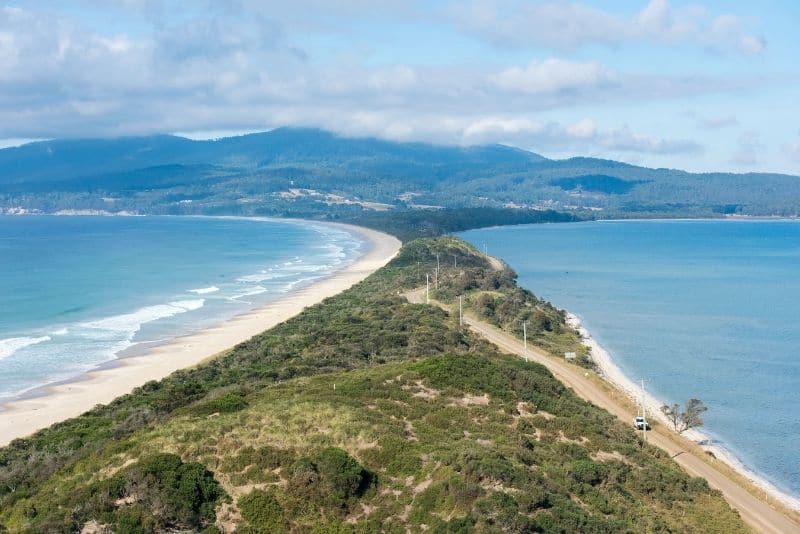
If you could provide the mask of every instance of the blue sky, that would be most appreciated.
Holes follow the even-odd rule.
[[[800,174],[800,71],[796,57],[800,48],[800,1],[766,0],[758,2],[653,0],[599,1],[440,0],[436,1],[362,0],[270,2],[251,0],[197,0],[193,2],[161,0],[0,1],[0,147],[30,139],[178,133],[195,137],[209,137],[288,126],[315,126],[348,135],[372,135],[390,139],[465,144],[501,142],[559,158],[577,155],[605,157],[644,165],[702,171],[770,171]]]

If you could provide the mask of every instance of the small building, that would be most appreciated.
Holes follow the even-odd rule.
[[[574,352],[565,352],[564,355],[565,359],[568,360],[574,360],[577,358],[577,354]]]

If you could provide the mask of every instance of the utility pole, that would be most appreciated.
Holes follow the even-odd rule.
[[[419,279],[420,273],[420,261],[417,261],[417,279]]]
[[[453,254],[454,262],[454,268],[457,268],[457,258],[456,254]]]
[[[459,322],[460,326],[463,326],[463,297],[461,294],[459,297]]]
[[[430,294],[430,288],[429,273],[426,273],[426,304],[430,304],[429,292]]]
[[[525,361],[528,362],[529,360],[528,356],[527,341],[527,321],[523,321],[523,327],[524,349],[524,353]]]
[[[643,443],[646,444],[647,442],[647,436],[646,434],[647,430],[646,407],[645,398],[644,379],[641,379],[641,406],[643,421],[642,429],[642,433]]]

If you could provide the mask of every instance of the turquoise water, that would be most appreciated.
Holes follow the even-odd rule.
[[[110,217],[0,216],[0,399],[11,397],[41,385],[73,377],[144,343],[163,341],[224,320],[277,298],[291,290],[334,272],[360,255],[365,244],[351,233],[329,226],[297,222],[189,217]]]
[[[694,395],[709,405],[703,430],[752,470],[795,498],[800,495],[800,276],[800,223],[789,221],[628,221],[506,227],[470,231],[460,235],[481,249],[486,244],[490,254],[503,258],[518,272],[520,284],[580,317],[595,339],[610,352],[621,369],[637,383],[644,377],[647,389],[662,401],[681,402]]]

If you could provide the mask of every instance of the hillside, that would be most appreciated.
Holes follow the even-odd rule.
[[[573,212],[591,217],[766,215],[797,215],[800,211],[800,177],[774,174],[689,173],[671,169],[650,169],[607,160],[584,158],[550,160],[534,153],[500,145],[458,147],[341,137],[320,130],[281,128],[269,132],[202,142],[168,135],[134,138],[46,141],[0,150],[0,210],[22,209],[52,212],[63,210],[133,211],[141,213],[324,216],[349,216],[374,210],[477,207],[547,209]]]
[[[166,529],[317,532],[430,531],[439,532],[626,532],[659,531],[745,532],[741,519],[704,480],[689,477],[660,449],[642,445],[632,430],[606,412],[577,398],[541,366],[508,356],[458,326],[458,320],[435,307],[408,303],[397,292],[417,287],[435,264],[435,254],[456,259],[459,266],[443,270],[437,295],[443,298],[468,288],[475,297],[469,305],[498,324],[510,328],[520,316],[538,319],[531,333],[537,344],[555,352],[577,346],[578,336],[564,324],[563,313],[516,286],[514,272],[498,270],[467,244],[452,237],[408,242],[393,261],[360,284],[196,368],[178,372],[75,419],[54,426],[0,450],[0,524],[12,532],[76,531],[88,525],[98,533],[108,526],[116,532],[147,532]]]

